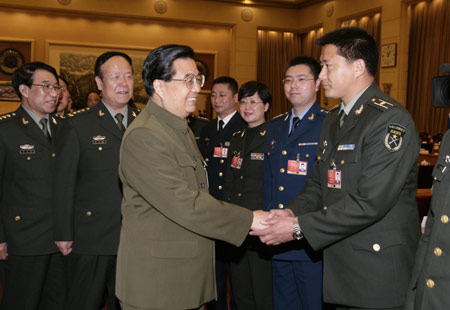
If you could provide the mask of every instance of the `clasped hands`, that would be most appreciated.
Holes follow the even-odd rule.
[[[294,240],[293,235],[293,225],[295,221],[295,217],[292,211],[288,209],[279,209],[277,210],[271,210],[267,212],[260,210],[253,212],[254,216],[251,228],[250,235],[259,237],[262,242],[268,245],[276,245]]]

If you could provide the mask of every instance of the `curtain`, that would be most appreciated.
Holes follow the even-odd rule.
[[[439,65],[445,63],[450,63],[450,0],[435,0],[431,2],[421,2],[410,6],[410,31],[408,72],[407,95],[407,102],[406,106],[413,118],[419,132],[426,132],[433,135],[445,132],[447,125],[450,109],[444,108],[434,108],[432,105],[432,77],[439,76]]]
[[[269,120],[275,116],[286,112],[290,109],[290,105],[285,96],[282,82],[284,69],[287,63],[290,59],[300,55],[304,55],[313,57],[319,61],[320,55],[320,48],[314,44],[315,40],[323,35],[323,29],[319,28],[303,33],[297,33],[282,31],[262,30],[258,30],[258,59],[257,64],[258,68],[257,77],[258,81],[267,85],[272,93],[273,100],[271,108],[268,113]]]

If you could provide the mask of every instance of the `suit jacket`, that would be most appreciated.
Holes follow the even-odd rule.
[[[215,297],[214,255],[214,239],[220,239],[237,245],[241,244],[247,235],[252,221],[252,211],[218,201],[208,193],[207,179],[203,160],[196,145],[193,135],[185,120],[177,117],[154,103],[150,100],[146,107],[126,132],[122,146],[119,173],[123,183],[124,197],[122,208],[123,219],[117,263],[116,294],[120,300],[136,307],[159,309],[185,309],[196,308]]]
[[[315,250],[323,249],[324,273],[324,301],[359,308],[382,308],[401,307],[404,302],[420,231],[419,219],[416,201],[417,179],[417,159],[419,151],[419,141],[417,131],[410,115],[398,102],[381,92],[374,82],[356,102],[340,130],[339,125],[338,108],[333,109],[324,120],[317,160],[312,172],[302,191],[288,206],[299,216],[298,220],[306,239]],[[341,189],[333,179],[337,177],[336,172],[340,172]]]
[[[118,174],[119,152],[122,136],[121,131],[102,101],[93,107],[84,109],[70,115],[63,121],[56,142],[55,150],[57,155],[54,191],[54,241],[73,241],[73,253],[96,255],[116,255],[118,246],[121,221],[121,214],[120,209],[122,198],[121,186]],[[138,110],[128,107],[128,124],[137,116]]]
[[[8,253],[16,255],[41,255],[59,252],[52,239],[52,210],[51,206],[53,175],[54,155],[51,143],[31,117],[23,108],[19,107],[15,112],[0,116],[0,184],[1,188],[0,197],[0,242],[7,242]],[[54,136],[59,119],[50,116],[51,135]]]
[[[322,108],[318,102],[315,102],[304,116],[298,126],[289,137],[289,130],[291,111],[273,119],[268,126],[265,150],[266,157],[264,163],[264,210],[277,209],[285,208],[294,197],[300,192],[309,176],[316,158],[316,152],[319,144],[322,124],[328,112]],[[296,241],[274,247],[275,259],[303,261],[316,261],[321,259],[321,253],[314,252],[305,241]],[[291,173],[288,168],[288,164],[293,161],[298,161],[306,163],[306,171],[300,174]]]
[[[405,309],[450,309],[450,300],[449,296],[450,284],[450,272],[448,268],[450,259],[447,255],[450,251],[450,246],[448,239],[450,232],[449,216],[450,212],[450,201],[448,197],[450,190],[450,146],[450,134],[447,132],[441,144],[439,157],[433,171],[433,194],[427,220],[425,233],[421,236],[414,266]]]
[[[204,127],[201,133],[198,143],[199,148],[207,164],[207,168],[209,183],[209,190],[212,196],[219,200],[222,199],[224,182],[225,180],[227,154],[221,157],[214,156],[214,151],[216,147],[220,147],[229,148],[231,138],[233,133],[245,128],[246,124],[242,119],[239,113],[237,111],[234,116],[230,120],[220,133],[217,132],[217,124],[218,120],[217,118],[209,122],[209,124]]]

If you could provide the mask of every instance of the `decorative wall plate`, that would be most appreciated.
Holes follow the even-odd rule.
[[[24,64],[25,60],[24,56],[23,55],[19,50],[12,48],[6,48],[0,52],[0,71],[8,75],[12,75],[13,72]]]

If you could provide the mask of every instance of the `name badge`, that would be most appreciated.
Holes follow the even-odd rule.
[[[328,188],[341,189],[341,184],[342,172],[341,170],[331,169],[329,170],[328,171]]]
[[[231,167],[236,169],[240,169],[242,165],[243,160],[244,159],[238,156],[233,156],[231,164]]]
[[[307,161],[289,160],[288,161],[287,172],[288,174],[301,175],[307,175],[307,169],[308,163]]]
[[[226,147],[215,147],[214,150],[214,154],[213,156],[217,158],[227,158],[228,154],[228,148]]]

